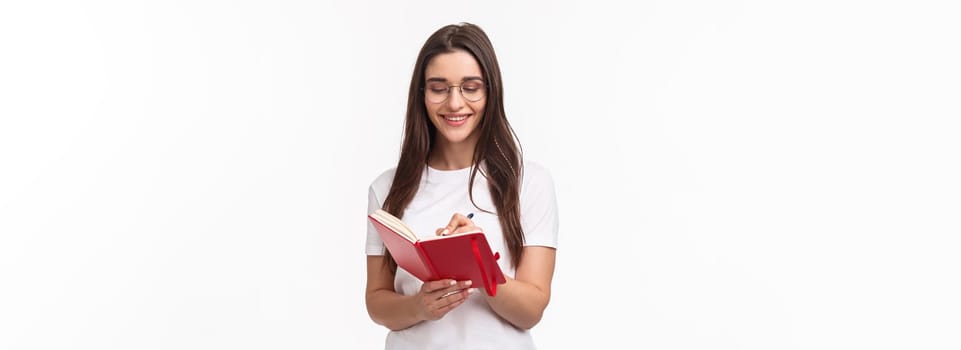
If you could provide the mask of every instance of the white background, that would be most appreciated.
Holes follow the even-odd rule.
[[[533,333],[541,349],[956,349],[961,347],[961,181],[961,12],[952,1],[746,1],[543,2],[468,2],[167,1],[5,2],[0,6],[0,349],[377,349],[387,332],[369,320],[363,302],[366,197],[369,181],[396,162],[410,74],[422,41],[441,25],[469,20],[488,31],[502,64],[508,113],[528,157],[544,164],[555,177],[561,213],[560,245],[551,306]]]

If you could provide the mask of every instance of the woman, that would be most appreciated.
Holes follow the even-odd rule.
[[[366,304],[371,319],[391,330],[386,341],[387,349],[481,348],[522,349],[535,347],[528,331],[539,322],[549,302],[557,239],[557,211],[552,179],[545,169],[529,161],[523,161],[512,129],[505,116],[500,72],[492,45],[484,32],[475,25],[463,23],[443,27],[430,36],[418,55],[411,82],[401,154],[397,166],[385,172],[372,182],[369,194],[369,212],[381,208],[402,219],[418,233],[456,234],[482,228],[493,250],[502,254],[499,263],[508,282],[498,286],[496,296],[479,293],[466,281],[443,280],[422,282],[394,264],[372,225],[368,226]]]

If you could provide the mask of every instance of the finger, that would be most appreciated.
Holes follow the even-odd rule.
[[[442,280],[430,281],[423,284],[421,289],[426,293],[433,293],[454,287],[457,285],[457,281],[450,279],[444,279]]]
[[[482,228],[478,227],[480,226],[476,226],[470,225],[472,226],[464,226],[459,228],[455,230],[451,233],[449,234],[459,234],[471,232],[483,232]]]
[[[459,283],[455,286],[444,290],[438,298],[439,299],[449,298],[450,297],[462,292],[466,292],[471,290],[470,285],[470,281],[467,281],[467,283]]]
[[[443,308],[449,306],[453,304],[458,304],[466,300],[470,293],[470,289],[463,289],[450,292],[446,297],[439,299],[435,305],[438,305],[438,308]]]
[[[472,285],[472,281],[470,280],[465,280],[461,281],[457,281],[454,285],[453,283],[449,289],[448,287],[448,292],[451,291],[455,291],[459,290],[468,289]]]
[[[456,282],[456,284],[448,288],[444,288],[428,295],[437,297],[428,297],[430,301],[424,300],[429,312],[431,319],[438,319],[442,317],[448,312],[460,305],[464,303],[471,294],[475,293],[475,289],[469,288],[471,284],[470,280]]]
[[[439,307],[432,312],[434,319],[439,319],[455,308],[463,304],[467,299],[462,299],[455,302],[450,303]]]
[[[441,298],[452,298],[458,295],[462,298],[465,298],[472,294],[476,292],[476,289],[472,288],[464,288],[466,289],[461,289],[448,292],[444,294]]]
[[[474,223],[471,221],[469,216],[465,216],[456,212],[452,217],[448,225],[435,231],[435,235],[444,236],[467,232],[479,231],[479,228],[475,228]]]
[[[437,299],[442,299],[451,295],[455,294],[460,291],[465,290],[470,288],[472,284],[472,280],[465,280],[463,281],[458,281],[449,285],[449,287],[444,288],[436,290],[430,293],[435,295]]]
[[[459,213],[455,213],[446,227],[450,232],[454,232],[458,228],[464,226],[473,226],[473,222],[468,218],[466,216]]]

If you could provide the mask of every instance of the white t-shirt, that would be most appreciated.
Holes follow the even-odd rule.
[[[483,230],[493,251],[500,253],[499,264],[504,274],[513,277],[516,272],[511,266],[511,254],[506,248],[499,222],[496,215],[479,210],[479,208],[496,213],[490,194],[487,181],[479,170],[474,183],[473,198],[477,208],[472,204],[468,192],[469,179],[472,168],[448,171],[437,170],[429,167],[424,171],[417,194],[406,209],[402,218],[419,236],[433,236],[438,228],[446,226],[454,213],[474,214],[472,221]],[[488,305],[483,296],[484,290],[480,288],[467,301],[438,320],[422,322],[403,330],[388,332],[385,349],[535,349],[530,333],[519,329],[499,317]],[[520,191],[520,219],[526,246],[557,247],[558,217],[553,181],[548,171],[536,163],[525,160]],[[391,186],[396,168],[391,168],[376,178],[370,186],[368,213],[381,208]],[[402,295],[416,294],[420,289],[422,282],[401,268],[397,268],[394,284],[395,290]],[[368,223],[366,246],[366,255],[384,255],[385,247],[372,224]]]

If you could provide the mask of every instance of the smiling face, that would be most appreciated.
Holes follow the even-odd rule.
[[[438,54],[429,61],[425,69],[425,82],[424,101],[430,121],[437,129],[436,141],[439,147],[460,146],[468,146],[471,150],[479,138],[479,131],[476,130],[484,114],[486,99],[482,70],[476,59],[466,51],[457,50],[449,53]]]

